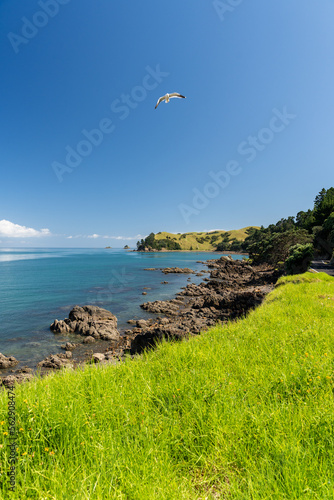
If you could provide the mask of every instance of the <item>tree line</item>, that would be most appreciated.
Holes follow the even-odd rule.
[[[322,189],[315,198],[313,208],[306,211],[300,211],[296,215],[281,219],[275,224],[271,224],[267,227],[246,229],[247,236],[244,241],[240,241],[235,238],[231,238],[231,233],[226,232],[218,243],[218,235],[212,234],[210,242],[217,251],[225,252],[232,251],[248,253],[253,264],[267,263],[291,273],[304,272],[308,267],[315,255],[334,259],[334,187],[327,189]],[[154,250],[182,250],[180,244],[168,236],[164,239],[156,240],[153,232],[148,237],[137,242],[137,251]],[[186,236],[181,234],[181,239]]]
[[[306,211],[301,211],[294,217],[283,218],[276,223],[259,229],[250,228],[247,232],[248,236],[241,244],[241,249],[248,254],[253,263],[260,263],[265,262],[282,268],[283,264],[288,272],[302,272],[307,269],[312,258],[317,255],[326,258],[334,258],[334,188],[332,187],[327,190],[323,188],[315,198],[313,208]],[[294,267],[294,261],[298,264]]]

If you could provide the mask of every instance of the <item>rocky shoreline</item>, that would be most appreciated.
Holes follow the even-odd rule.
[[[148,319],[128,320],[130,327],[124,331],[117,330],[117,319],[111,312],[96,306],[76,306],[69,312],[69,317],[63,320],[55,320],[50,327],[55,335],[74,334],[78,341],[73,343],[68,342],[61,346],[65,352],[58,354],[51,354],[37,365],[38,372],[42,375],[67,366],[75,368],[90,362],[106,364],[114,364],[129,356],[134,356],[142,353],[144,349],[154,347],[156,343],[163,339],[172,340],[179,340],[196,335],[219,322],[223,323],[243,316],[262,302],[264,298],[274,287],[279,275],[270,266],[251,266],[245,261],[223,256],[218,259],[201,262],[209,268],[198,273],[188,268],[149,268],[145,270],[165,274],[174,273],[195,274],[200,277],[210,272],[210,277],[205,279],[198,285],[190,283],[179,292],[174,299],[141,303],[141,308],[151,314]],[[32,379],[34,371],[30,368],[23,367],[16,371],[12,369],[10,374],[2,377],[2,385],[6,386]],[[0,353],[0,368],[12,368],[19,362],[13,357],[7,358]],[[89,354],[82,359],[72,353],[79,351],[81,345],[92,344]],[[96,343],[100,344],[98,353],[94,348]],[[101,343],[105,344],[101,350]]]

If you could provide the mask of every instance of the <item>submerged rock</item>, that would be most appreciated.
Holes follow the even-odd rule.
[[[70,351],[76,348],[79,344],[77,344],[68,342],[64,345],[61,345],[61,348],[67,351]]]
[[[90,336],[88,336],[83,340],[83,344],[85,344],[94,343],[95,341],[94,337]]]
[[[165,274],[175,273],[180,274],[195,274],[195,271],[192,270],[188,268],[181,268],[176,267],[172,268],[166,268],[162,269],[162,272]]]

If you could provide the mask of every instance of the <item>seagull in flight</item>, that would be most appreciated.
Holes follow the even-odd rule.
[[[178,93],[174,92],[174,93],[167,94],[159,98],[155,107],[155,109],[157,108],[159,104],[163,101],[165,101],[165,103],[168,103],[171,97],[172,98],[176,97],[179,98],[184,98],[186,97]]]

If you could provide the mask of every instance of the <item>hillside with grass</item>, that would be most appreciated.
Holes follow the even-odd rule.
[[[156,246],[166,249],[184,250],[209,251],[213,251],[217,250],[218,245],[227,240],[231,246],[234,242],[236,251],[241,250],[241,246],[240,243],[244,241],[247,236],[250,229],[259,229],[254,227],[246,227],[241,229],[228,231],[219,230],[206,232],[173,233],[161,232],[154,234],[154,240],[159,244]],[[143,248],[153,245],[151,234],[147,239],[137,243]]]
[[[334,279],[325,274],[306,273],[280,279],[276,288],[259,307],[243,319],[214,327],[205,333],[179,343],[164,343],[142,356],[114,366],[89,366],[83,370],[54,373],[42,380],[37,379],[15,388],[17,440],[16,492],[11,494],[12,499],[46,499],[99,500],[103,499],[138,500],[273,499],[333,499],[334,425],[333,371],[334,347]],[[0,498],[8,498],[9,447],[7,393],[3,390],[0,397],[1,448],[1,475]]]

